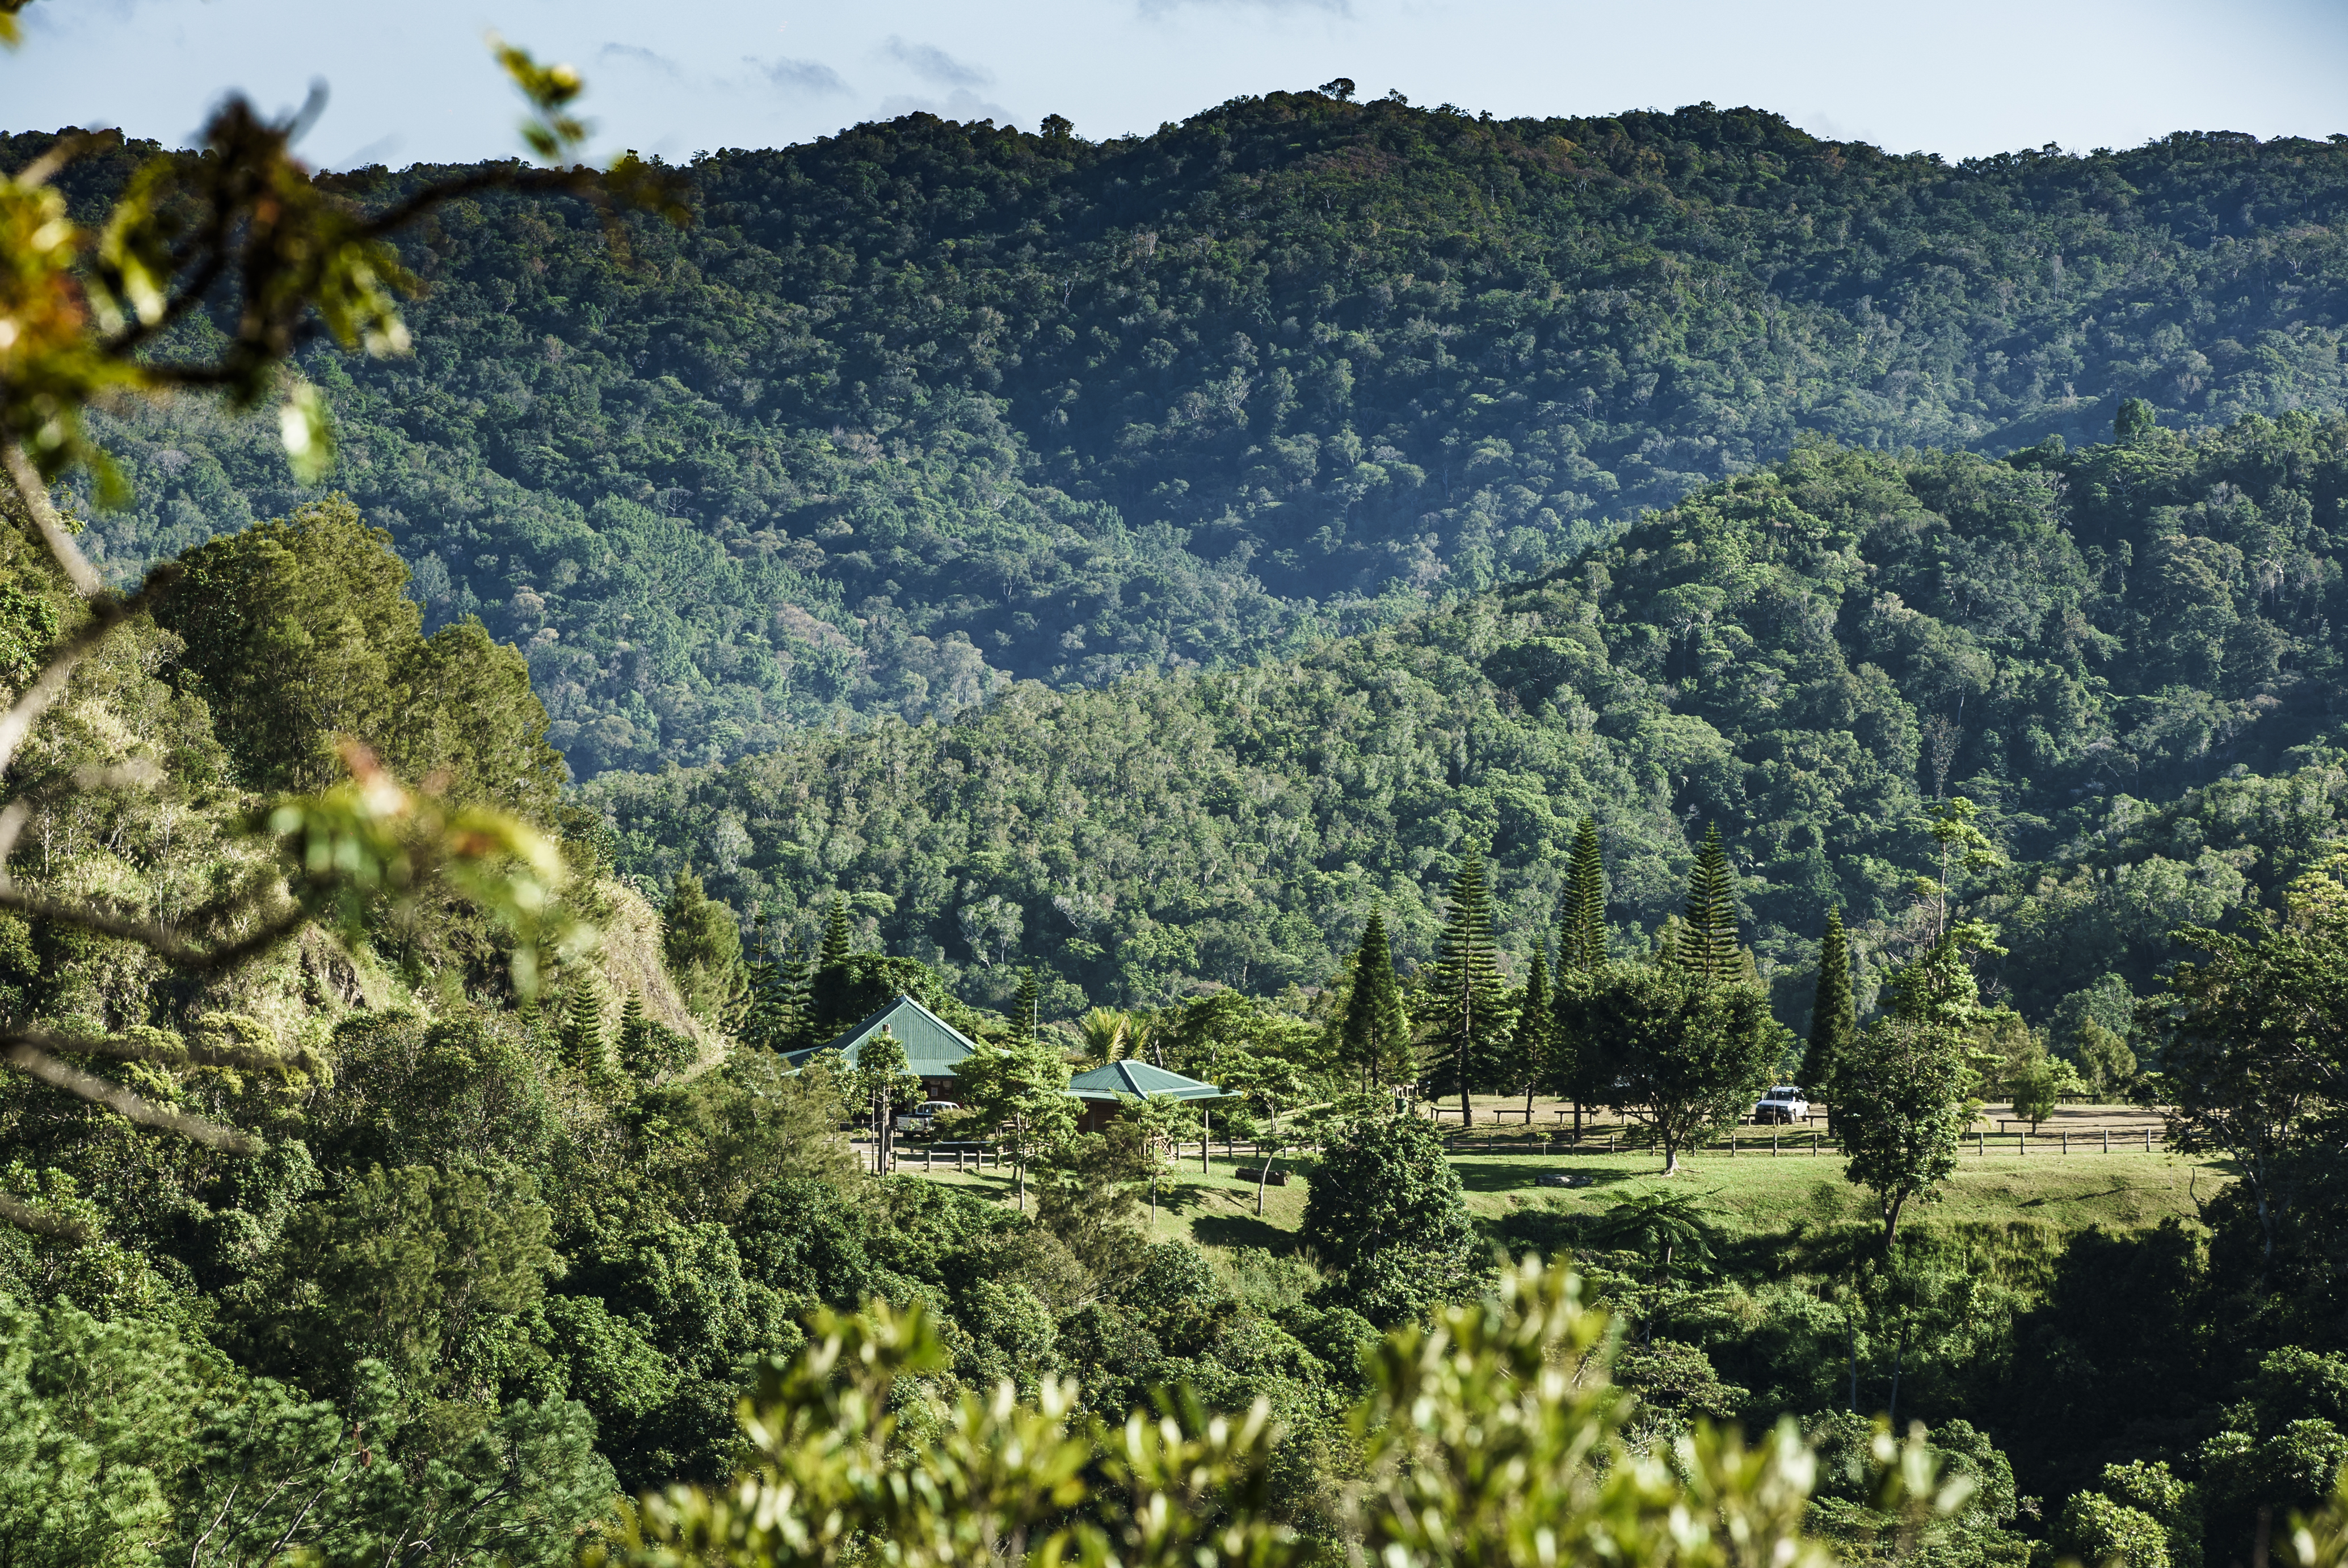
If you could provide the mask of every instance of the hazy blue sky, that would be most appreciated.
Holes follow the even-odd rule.
[[[1648,4],[1452,0],[1027,0],[1016,5],[890,0],[809,5],[799,0],[405,0],[382,7],[327,0],[41,0],[27,10],[26,46],[0,59],[0,128],[109,124],[170,142],[186,141],[221,90],[241,87],[266,109],[293,106],[320,78],[333,96],[304,147],[323,165],[467,159],[514,151],[513,105],[479,44],[488,27],[587,72],[600,150],[629,147],[680,159],[702,149],[782,144],[916,108],[1033,127],[1045,113],[1066,113],[1088,138],[1146,130],[1226,98],[1351,76],[1369,97],[1397,87],[1414,101],[1510,114],[1586,113],[1709,101],[1769,107],[1815,132],[1959,157],[2028,146],[2125,147],[2178,128],[2318,136],[2348,128],[2348,1],[1996,0],[1906,5],[1885,0],[1678,0]]]

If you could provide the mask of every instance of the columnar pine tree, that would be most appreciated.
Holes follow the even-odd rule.
[[[1559,971],[1592,971],[1607,960],[1609,946],[1605,920],[1604,875],[1599,834],[1594,816],[1584,815],[1577,829],[1568,885],[1560,905]]]
[[[775,958],[762,958],[750,967],[748,1007],[737,1037],[745,1044],[770,1051],[787,1049],[796,1022],[797,999],[783,962]]]
[[[557,1040],[562,1062],[591,1083],[601,1083],[607,1072],[603,1019],[602,1002],[592,984],[582,983],[574,989],[566,1018]]]
[[[1385,1081],[1388,1074],[1408,1061],[1409,1029],[1381,909],[1374,907],[1352,962],[1349,997],[1340,1032],[1340,1061],[1359,1071],[1364,1091]]]
[[[818,970],[844,965],[850,956],[852,933],[843,896],[835,893],[829,907],[816,963]]]
[[[850,980],[849,967],[852,953],[852,931],[843,896],[835,893],[829,907],[819,948],[808,972],[798,1023],[808,1037],[801,1043],[817,1043],[854,1019],[847,1015]]]
[[[629,1077],[640,1082],[648,1082],[655,1070],[650,1026],[639,991],[630,989],[624,1004],[617,1033],[616,1047],[621,1068]]]
[[[1601,845],[1595,816],[1585,814],[1578,824],[1568,886],[1560,905],[1557,991],[1561,1001],[1570,978],[1594,975],[1609,959],[1611,948],[1605,918],[1606,898]],[[1554,1091],[1570,1098],[1573,1108],[1574,1138],[1578,1143],[1582,1130],[1583,1088],[1575,1049],[1551,1018],[1550,1024],[1550,1083]]]
[[[1855,999],[1848,938],[1838,907],[1831,910],[1820,948],[1809,1038],[1801,1069],[1805,1088],[1826,1100],[1832,1132],[1838,1078],[1857,1035]]]
[[[1444,1088],[1457,1090],[1465,1125],[1473,1125],[1471,1091],[1488,1083],[1509,1040],[1508,992],[1494,949],[1492,901],[1481,851],[1471,846],[1455,877],[1430,990],[1429,1063]]]
[[[1509,1074],[1523,1087],[1528,1129],[1530,1125],[1535,1091],[1552,1075],[1552,1001],[1545,957],[1536,952],[1532,958],[1527,982],[1518,999],[1517,1018]]]
[[[1037,1036],[1040,1026],[1038,1015],[1040,998],[1040,986],[1035,970],[1032,966],[1023,969],[1014,1002],[1012,1020],[1018,1038],[1023,1040],[1034,1040]]]
[[[1733,981],[1742,977],[1742,954],[1738,938],[1734,878],[1716,825],[1709,825],[1689,882],[1684,922],[1675,936],[1671,957],[1676,965],[1715,981]]]

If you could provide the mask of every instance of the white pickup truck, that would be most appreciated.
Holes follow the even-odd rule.
[[[1774,1086],[1756,1104],[1753,1120],[1759,1124],[1789,1124],[1806,1120],[1809,1113],[1809,1104],[1803,1091],[1795,1086]]]

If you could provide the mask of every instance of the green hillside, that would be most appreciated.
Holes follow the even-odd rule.
[[[1095,142],[913,117],[782,151],[718,151],[684,169],[701,217],[687,232],[633,224],[617,251],[585,209],[496,195],[454,204],[401,243],[421,282],[412,359],[347,364],[323,349],[304,360],[344,424],[343,487],[398,540],[432,625],[471,612],[528,650],[560,745],[578,772],[736,758],[842,715],[946,716],[1014,677],[1069,690],[1135,672],[1251,661],[1542,571],[1640,512],[1783,455],[1805,430],[1861,446],[2006,449],[2059,433],[2075,445],[2107,436],[2119,400],[2140,395],[2179,427],[2338,405],[2348,147],[2197,133],[2116,154],[2021,153],[1958,165],[1817,139],[1756,109],[1517,121],[1283,92],[1227,104],[1147,138]],[[111,428],[139,499],[92,531],[118,571],[298,501],[267,434],[189,405]],[[131,149],[76,166],[85,203],[128,171]],[[335,176],[361,200],[386,200],[422,173]],[[12,167],[47,140],[21,136],[0,149]]]
[[[805,930],[835,888],[850,896],[873,938],[999,994],[1005,965],[1037,962],[1088,1000],[1152,1003],[1202,979],[1265,993],[1332,975],[1380,898],[1406,957],[1432,954],[1438,897],[1467,841],[1491,845],[1506,942],[1522,959],[1551,932],[1575,820],[1593,813],[1603,829],[1617,948],[1632,951],[1679,905],[1694,840],[1715,820],[1735,849],[1749,939],[1798,1009],[1812,943],[1836,901],[1893,952],[1913,909],[1910,878],[1934,866],[1923,815],[1936,793],[1966,794],[2012,864],[1959,886],[2009,928],[2016,956],[1989,975],[2035,1020],[2112,972],[2142,989],[2181,922],[2221,919],[2296,873],[2336,830],[2347,785],[2336,684],[2348,421],[2295,415],[2068,451],[2053,442],[1998,462],[1964,455],[1885,456],[1815,444],[1761,472],[1705,488],[1567,568],[1255,669],[1141,677],[1078,694],[1025,685],[959,722],[821,733],[726,768],[602,777],[585,794],[613,825],[620,864],[656,880],[689,861],[739,910]]]
[[[200,166],[156,165],[98,230],[124,148],[0,179],[0,1562],[476,1564],[1614,1563],[1623,1568],[2199,1568],[2348,1558],[2348,863],[2339,657],[2348,459],[2324,302],[2331,148],[2190,137],[2128,155],[1942,166],[1814,143],[1750,114],[1508,126],[1341,95],[1238,102],[1148,141],[1103,146],[915,119],[789,152],[699,159],[700,226],[683,236],[499,198],[442,209],[404,252],[427,288],[411,361],[304,364],[340,411],[345,494],[295,497],[247,427],[304,333],[407,331],[369,291],[389,261],[235,98]],[[574,146],[576,76],[505,50],[540,149]],[[966,1055],[878,1024],[822,1050],[901,991],[970,1038]],[[121,454],[134,506],[94,514],[82,411]],[[627,164],[530,175],[538,188],[643,194]],[[418,176],[339,179],[376,202]],[[298,388],[283,444],[315,451]],[[167,388],[236,388],[242,413]]]

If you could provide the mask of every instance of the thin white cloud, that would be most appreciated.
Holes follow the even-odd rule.
[[[651,69],[673,79],[683,80],[685,74],[676,62],[669,57],[645,46],[616,42],[606,42],[598,49],[596,57],[600,61],[622,61]]]
[[[337,161],[337,167],[346,169],[363,169],[381,164],[387,165],[404,144],[405,137],[397,132],[392,132],[369,142]]]
[[[830,67],[819,61],[784,57],[769,60],[746,56],[746,62],[762,74],[774,86],[790,91],[819,95],[835,95],[848,93],[849,86]]]
[[[933,45],[912,43],[892,34],[882,47],[883,53],[922,77],[941,86],[965,88],[986,86],[994,79],[990,71],[962,62]]]

